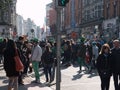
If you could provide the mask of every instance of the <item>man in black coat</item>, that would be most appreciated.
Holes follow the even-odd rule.
[[[111,55],[112,59],[111,57],[112,61],[111,59],[112,62],[111,65],[113,77],[115,90],[120,90],[120,82],[119,84],[120,76],[120,41],[118,40],[114,40],[113,42],[113,46],[114,46],[112,50],[111,48]]]

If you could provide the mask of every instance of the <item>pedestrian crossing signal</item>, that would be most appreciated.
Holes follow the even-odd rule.
[[[66,5],[69,1],[70,0],[58,0],[58,6],[61,6],[65,7]]]

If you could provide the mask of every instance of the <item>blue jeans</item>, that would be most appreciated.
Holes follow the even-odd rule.
[[[47,82],[50,80],[51,82],[52,78],[52,72],[51,71],[52,65],[44,65],[44,71],[46,79],[46,83]]]

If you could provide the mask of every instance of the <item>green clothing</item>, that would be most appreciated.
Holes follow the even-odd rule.
[[[84,59],[80,57],[79,56],[77,60],[79,65],[82,66],[84,63]]]
[[[82,70],[82,66],[84,66],[88,68],[89,70],[89,67],[86,63],[84,59],[85,58],[78,57],[77,61],[78,61],[79,66],[80,70]]]
[[[36,81],[37,80],[41,79],[40,78],[39,69],[39,62],[37,61],[33,61],[32,63],[35,74]]]

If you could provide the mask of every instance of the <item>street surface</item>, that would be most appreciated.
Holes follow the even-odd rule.
[[[31,82],[35,80],[33,72],[32,74],[27,74],[29,75],[22,80],[24,80],[24,84],[26,85],[23,85],[19,86],[19,90],[52,90],[50,87],[46,86],[45,81],[41,79],[41,82],[42,84],[33,83]],[[3,65],[0,64],[0,90],[7,90],[8,80],[6,76],[5,77],[5,73],[3,69]]]
[[[82,73],[78,73],[79,69],[79,67],[75,67],[71,66],[67,68],[61,70],[62,75],[61,90],[101,90],[100,85],[100,80],[98,75],[96,71],[94,70],[92,74],[87,74],[87,72],[83,71]],[[113,79],[111,76],[110,90],[114,90],[114,86]],[[55,86],[52,86],[50,87],[55,89]],[[83,68],[82,68],[83,70],[85,69]]]
[[[61,68],[61,70],[62,76],[61,74],[62,79],[61,84],[61,89],[59,90],[101,90],[100,87],[100,80],[98,75],[96,71],[94,69],[93,73],[89,74],[87,72],[83,71],[84,72],[78,73],[79,68],[77,67],[75,67],[71,65],[70,67],[66,68]],[[40,79],[42,83],[43,84],[39,84],[31,83],[34,79],[34,73],[30,74],[29,73],[27,77],[25,77],[24,81],[25,85],[23,86],[19,86],[19,90],[56,90],[56,83],[55,85],[56,81],[55,83],[56,80],[55,80],[50,84],[46,84],[45,82],[45,78],[43,74],[43,72],[44,71],[40,70],[41,77]],[[0,65],[0,90],[7,90],[7,86],[8,82],[7,77],[6,78],[5,73],[3,69],[2,65]],[[113,79],[111,76],[110,90],[114,90],[113,82],[112,78]],[[84,68],[82,69],[84,70]]]

